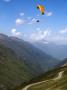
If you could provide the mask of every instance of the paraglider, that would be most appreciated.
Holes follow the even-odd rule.
[[[36,22],[40,22],[38,19]]]
[[[45,12],[45,9],[43,5],[37,5],[37,10],[38,8],[43,16]]]
[[[45,13],[45,9],[44,5],[40,4],[38,4],[38,1],[36,6],[39,11],[40,11],[41,15],[44,15]],[[35,22],[39,23],[41,21],[39,19]]]

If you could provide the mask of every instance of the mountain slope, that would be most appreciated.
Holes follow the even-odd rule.
[[[4,46],[10,48],[13,50],[14,50],[14,52],[18,55],[16,56],[21,56],[19,57],[24,58],[24,60],[30,67],[30,68],[34,67],[36,69],[34,70],[39,69],[39,73],[41,70],[41,72],[46,71],[52,68],[57,64],[58,64],[59,60],[57,60],[49,55],[48,55],[40,50],[36,48],[32,45],[31,44],[20,39],[14,37],[10,37],[2,35],[0,36],[3,38],[0,38],[0,42],[2,45],[6,45]],[[36,66],[31,65],[33,64]]]
[[[15,88],[17,86],[21,85],[21,83],[23,84],[27,82],[31,79],[45,72],[46,71],[55,67],[55,65],[59,63],[59,61],[49,55],[48,55],[45,53],[44,53],[40,50],[36,48],[32,45],[27,42],[24,41],[20,39],[13,37],[9,37],[5,35],[1,34],[0,35],[0,89],[5,90],[9,89],[8,90]]]
[[[25,90],[45,90],[43,89],[48,90],[67,90],[67,64],[66,66],[58,68],[46,73],[46,74],[43,75],[37,78],[37,80],[34,80],[41,83],[37,84],[39,83],[32,85],[27,89]],[[23,89],[22,88],[22,90],[23,90]]]
[[[38,71],[33,69],[35,68],[32,68],[32,70],[29,68],[27,64],[25,64],[25,63],[22,58],[21,60],[19,56],[18,58],[17,56],[14,52],[14,51],[10,49],[5,47],[2,45],[0,45],[0,90],[2,89],[3,90],[9,89],[8,90],[15,87],[16,85],[20,85],[20,84],[28,81],[32,78],[34,78],[32,77],[38,75],[37,72]]]
[[[46,81],[43,81],[35,83],[28,85],[24,88],[21,90],[27,90],[35,86],[39,85],[40,86],[41,84],[49,82],[49,80],[44,80]],[[55,81],[61,79],[63,75],[64,71],[62,71],[58,73],[58,76],[50,80],[51,82],[51,80]],[[37,90],[41,89],[40,87],[39,89]],[[35,89],[36,89],[36,88],[35,87]]]
[[[58,64],[57,67],[62,67],[66,65],[67,65],[67,58],[66,58]]]
[[[41,42],[37,42],[33,43],[34,45],[43,51],[50,55],[54,57],[62,60],[67,57],[67,45],[57,45],[53,43],[47,42],[47,43],[44,41],[39,41]]]

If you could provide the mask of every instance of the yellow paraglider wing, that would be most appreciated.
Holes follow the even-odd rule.
[[[42,14],[43,16],[45,11],[45,10],[44,6],[40,5],[37,5],[37,9],[39,9]]]

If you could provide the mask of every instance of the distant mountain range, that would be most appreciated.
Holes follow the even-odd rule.
[[[29,43],[15,37],[9,37],[3,34],[0,34],[0,89],[4,90],[8,90],[20,85],[22,83],[24,83],[37,76],[55,67],[60,61],[45,53],[40,50],[32,45],[32,44]]]
[[[58,59],[61,59],[62,60],[67,57],[67,45],[58,45],[50,42],[44,41],[40,41],[32,43],[38,48],[50,55]]]
[[[67,58],[66,58],[58,64],[57,67],[59,66],[60,67],[67,66]]]

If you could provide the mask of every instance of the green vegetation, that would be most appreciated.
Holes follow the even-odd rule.
[[[18,58],[17,56],[14,52],[14,51],[8,48],[6,48],[2,45],[0,45],[0,90],[5,90],[9,89],[7,90],[12,89],[17,86],[18,86],[22,83],[28,82],[34,75],[34,71],[33,70],[29,70],[31,69],[27,66],[27,63],[26,65],[24,61],[21,57],[21,60],[19,56]]]
[[[35,47],[31,44],[20,39],[13,37],[9,37],[5,35],[0,34],[1,38],[0,36],[0,90],[19,90],[26,85],[29,85],[27,84],[34,82],[32,81],[33,79],[34,78],[38,76],[44,72],[46,72],[46,71],[51,69],[55,67],[60,61],[56,59],[49,55],[48,55]]]
[[[45,74],[37,78],[34,82],[35,82],[38,81],[36,82],[42,81],[49,80],[47,81],[37,85],[32,86],[27,90],[67,90],[67,66],[63,66],[65,67],[61,67],[48,72]],[[64,71],[62,78],[59,79],[54,81],[53,79],[52,81],[52,79],[57,77],[58,73],[62,71]]]

